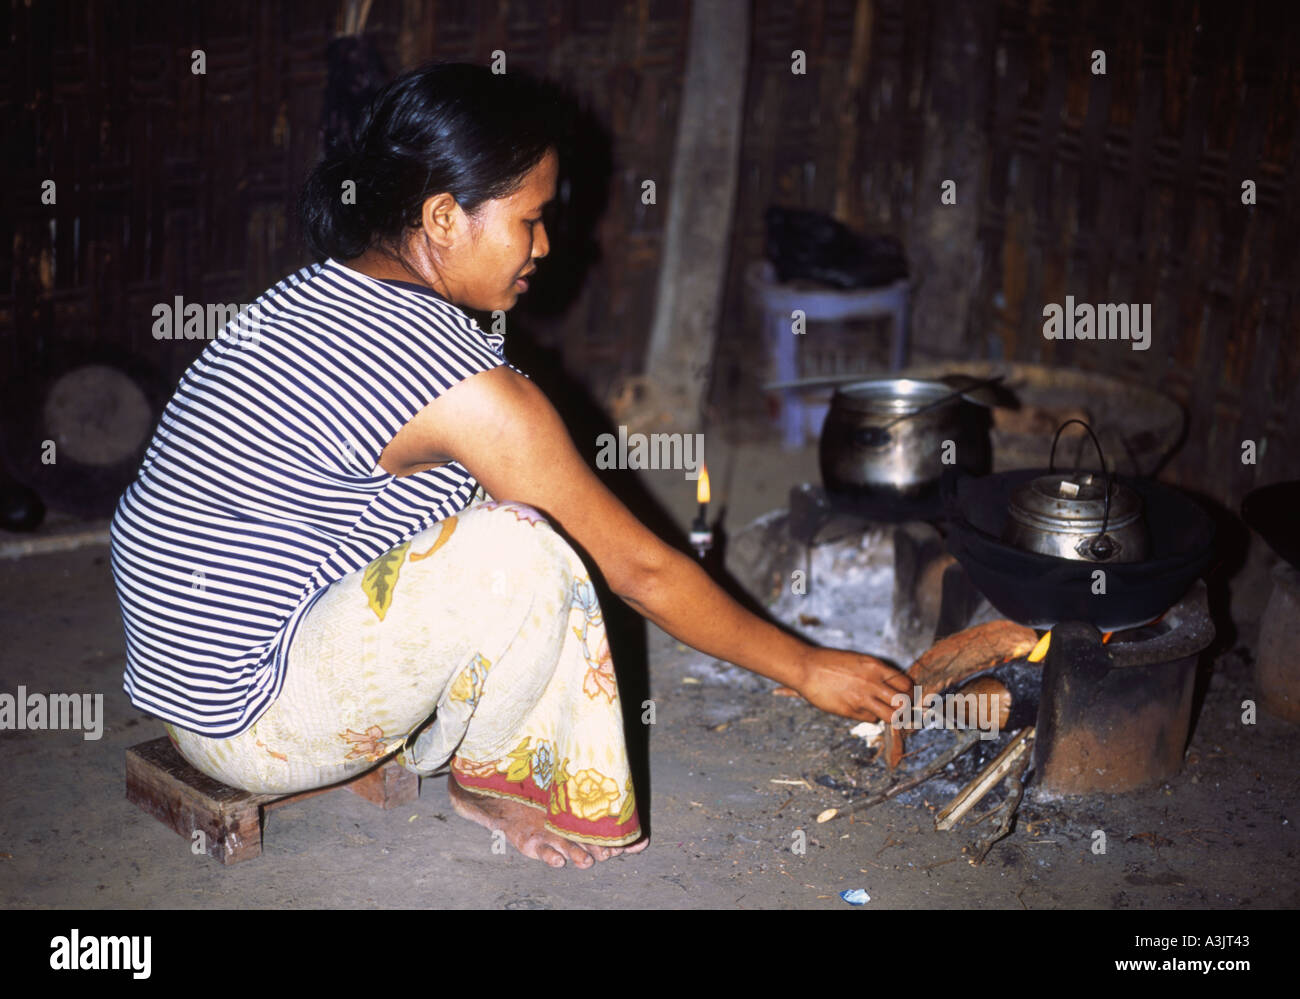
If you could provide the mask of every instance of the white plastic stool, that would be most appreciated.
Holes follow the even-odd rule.
[[[827,321],[888,316],[893,318],[890,370],[900,371],[906,360],[908,341],[908,308],[911,282],[904,278],[887,286],[850,290],[797,289],[777,282],[774,265],[768,260],[757,260],[748,265],[745,272],[746,285],[762,316],[762,326],[775,381],[792,381],[798,378],[797,343],[803,337],[791,331],[793,310],[802,310],[808,321]],[[782,394],[780,422],[786,448],[801,448],[805,441],[806,407],[797,389],[785,389]]]

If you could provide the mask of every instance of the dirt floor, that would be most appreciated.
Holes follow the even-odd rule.
[[[771,696],[770,682],[699,655],[629,613],[609,612],[625,701],[654,700],[654,725],[630,718],[630,744],[652,843],[647,852],[582,870],[552,870],[532,860],[493,853],[490,834],[453,814],[444,779],[425,780],[418,803],[385,813],[342,790],[281,808],[268,819],[261,858],[228,868],[190,851],[190,843],[128,803],[123,796],[123,751],[162,732],[158,724],[131,706],[121,690],[123,640],[103,544],[67,551],[0,560],[1,689],[103,693],[106,717],[102,739],[88,742],[77,732],[0,731],[4,776],[0,784],[0,907],[133,907],[809,908],[848,909],[839,892],[862,888],[871,898],[862,908],[1274,908],[1300,905],[1297,881],[1300,729],[1261,714],[1256,725],[1241,724],[1241,702],[1254,695],[1249,644],[1234,641],[1206,664],[1208,681],[1182,773],[1163,786],[1138,794],[1047,804],[1030,792],[1013,832],[976,868],[961,853],[986,827],[938,833],[924,793],[819,826],[814,816],[844,799],[838,788],[879,782],[881,770],[844,722],[794,700]],[[732,529],[783,505],[790,484],[817,477],[813,449],[788,454],[770,443],[750,443],[710,456]],[[693,486],[678,472],[649,472],[641,485],[660,498],[680,528],[693,512]],[[1105,853],[1094,852],[1097,830],[1105,833]]]

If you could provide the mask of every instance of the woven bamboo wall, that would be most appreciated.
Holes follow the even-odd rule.
[[[0,369],[29,372],[48,359],[107,343],[135,351],[175,380],[203,344],[153,340],[151,308],[180,294],[187,303],[246,302],[306,260],[292,210],[297,188],[319,153],[319,126],[325,82],[325,47],[334,34],[340,5],[319,0],[237,0],[184,4],[155,0],[6,1],[0,11],[0,105],[10,153],[0,247]],[[603,250],[563,317],[531,320],[596,385],[640,364],[652,308],[663,214],[640,204],[640,180],[666,177],[670,163],[689,9],[684,0],[453,2],[449,0],[375,0],[365,28],[392,74],[431,58],[489,63],[494,49],[505,51],[509,66],[527,69],[567,83],[611,135],[609,196],[595,236]],[[57,183],[57,204],[41,204],[41,183],[48,178]],[[191,52],[206,52],[206,75],[191,73]]]
[[[300,260],[287,241],[286,208],[295,179],[313,158],[325,46],[332,18],[327,8],[310,2],[275,7],[245,0],[200,7],[165,3],[72,3],[9,4],[3,68],[4,119],[18,164],[6,193],[13,256],[0,277],[4,325],[16,334],[3,348],[16,366],[105,341],[137,352],[175,376],[202,345],[194,342],[153,341],[151,307],[180,295],[188,302],[244,302]],[[57,205],[40,204],[40,185],[47,177],[57,182]],[[207,53],[207,75],[191,73],[192,50]]]
[[[988,18],[988,47],[976,56],[970,87],[986,95],[973,111],[983,124],[977,144],[955,153],[977,157],[978,191],[962,193],[950,211],[977,212],[977,234],[969,277],[970,305],[941,336],[921,337],[920,348],[952,358],[1032,360],[1115,374],[1162,386],[1189,409],[1188,437],[1168,474],[1235,504],[1252,485],[1300,475],[1300,254],[1300,185],[1300,6],[1245,2],[1145,4],[987,0],[972,18]],[[763,252],[762,210],[771,201],[826,211],[855,227],[897,235],[915,253],[930,236],[915,221],[938,200],[939,190],[920,187],[928,159],[955,155],[935,138],[961,122],[932,100],[940,47],[931,43],[953,10],[938,0],[829,0],[757,5],[736,232],[720,365],[724,383],[752,358],[754,327],[743,322],[742,267]],[[1151,303],[1154,329],[1151,349],[1134,352],[1128,343],[1052,342],[1043,338],[1043,306],[1069,294],[1082,303]],[[792,47],[808,52],[808,76],[790,75]],[[1244,438],[1262,445],[1256,466],[1239,460]],[[1257,205],[1240,202],[1244,179],[1256,181]],[[1091,73],[1091,52],[1106,52],[1106,75]]]
[[[1300,163],[1300,12],[1296,6],[1246,2],[1182,4],[1000,4],[987,181],[981,215],[982,276],[967,343],[1009,356],[1116,373],[1161,386],[1187,406],[1188,439],[1170,471],[1179,481],[1205,489],[1234,506],[1253,484],[1300,476],[1300,353],[1292,348],[1300,327],[1300,199],[1295,179]],[[1048,342],[1042,335],[1042,304],[1063,301],[1068,292],[1079,301],[1151,303],[1153,328],[1151,349],[1139,352],[1122,343]],[[1263,444],[1258,465],[1243,465],[1240,458],[1244,438]],[[1089,53],[1096,48],[1107,52],[1107,75],[1092,74]],[[1242,181],[1256,182],[1257,205],[1242,205]]]
[[[1132,376],[1168,388],[1192,414],[1188,441],[1170,472],[1234,502],[1253,483],[1300,476],[1300,352],[1289,349],[1300,325],[1299,205],[1294,178],[1300,154],[1300,35],[1295,4],[986,1],[963,6],[988,32],[974,35],[977,102],[960,113],[982,123],[978,142],[964,152],[977,183],[959,202],[972,218],[968,302],[940,336],[922,333],[921,348],[954,357],[1041,360]],[[165,301],[243,302],[304,261],[292,215],[293,193],[317,155],[326,45],[335,31],[337,6],[312,0],[202,3],[10,0],[0,10],[0,99],[9,155],[0,236],[0,370],[21,374],[48,357],[73,355],[90,343],[114,343],[142,353],[174,379],[202,345],[152,340],[150,309]],[[762,253],[762,210],[773,201],[831,211],[849,224],[902,237],[914,255],[935,242],[921,221],[939,195],[925,186],[952,150],[941,142],[953,108],[938,99],[953,8],[937,0],[758,0],[755,10],[737,214],[715,388],[754,366],[753,330],[744,321],[743,265]],[[564,311],[545,310],[535,288],[519,314],[600,397],[618,374],[639,371],[649,328],[666,203],[642,205],[640,181],[669,177],[689,11],[689,0],[458,3],[441,0],[375,0],[366,28],[393,73],[430,57],[485,62],[500,48],[514,64],[567,82],[609,134],[608,173],[595,235],[600,251]],[[1043,340],[1041,307],[1070,293],[1083,302],[1151,302],[1155,329],[1152,350]],[[1259,465],[1243,466],[1237,457],[1244,437],[1262,443]],[[1091,74],[1089,52],[1106,51],[1107,75]],[[1259,203],[1242,206],[1240,183],[1255,180]],[[208,53],[206,76],[189,71],[196,47]],[[794,48],[807,54],[807,75],[789,72]],[[39,201],[45,179],[58,183],[57,205]]]

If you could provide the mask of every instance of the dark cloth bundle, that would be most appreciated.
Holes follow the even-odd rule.
[[[797,279],[808,279],[846,290],[886,285],[907,276],[907,267],[900,242],[891,236],[865,236],[855,232],[829,216],[815,212],[772,205],[766,211],[766,256],[775,266],[778,279],[783,283]]]

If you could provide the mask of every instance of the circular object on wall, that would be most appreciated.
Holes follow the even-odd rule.
[[[83,517],[110,517],[122,492],[134,480],[171,390],[157,370],[137,356],[99,345],[61,348],[59,358],[33,377],[12,380],[4,399],[9,413],[4,430],[5,457],[15,479],[34,490],[50,509]]]
[[[104,467],[115,465],[133,456],[152,429],[153,417],[149,403],[143,391],[124,371],[102,364],[87,364],[61,374],[54,379],[43,402],[43,422],[61,455],[85,465]]]

